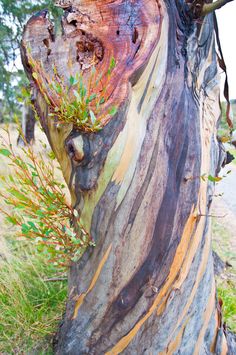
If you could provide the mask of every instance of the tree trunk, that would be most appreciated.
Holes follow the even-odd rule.
[[[217,175],[221,162],[216,132],[217,122],[220,116],[219,97],[219,77],[214,35],[213,14],[197,21],[190,18],[187,5],[180,1],[142,0],[75,1],[57,1],[65,10],[62,35],[54,35],[52,25],[46,17],[46,11],[33,16],[26,26],[22,43],[22,54],[25,67],[36,93],[35,105],[51,145],[60,163],[71,192],[73,205],[79,211],[86,230],[90,232],[97,245],[88,250],[79,262],[72,264],[69,279],[69,294],[65,316],[58,334],[56,354],[174,354],[207,354],[211,352],[226,354],[227,345],[221,322],[221,311],[217,301],[213,268],[209,213],[215,184],[200,176]],[[58,72],[68,80],[70,74],[82,70],[87,79],[94,62],[99,73],[108,68],[111,56],[115,58],[117,63],[108,89],[110,97],[107,105],[116,104],[119,109],[117,114],[103,124],[103,129],[96,133],[83,132],[71,124],[66,125],[55,123],[48,114],[48,108],[32,74],[33,69],[29,62],[28,47],[32,57],[42,63],[49,76],[53,76],[52,65],[56,64]]]
[[[30,144],[32,144],[34,141],[35,137],[34,133],[36,120],[35,119],[35,115],[33,110],[31,106],[25,103],[24,104],[22,111],[22,124],[21,126],[23,137],[22,137],[20,133],[17,140],[17,144],[20,145],[25,145],[25,141]]]

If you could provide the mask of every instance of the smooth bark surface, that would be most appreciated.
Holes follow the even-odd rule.
[[[79,212],[85,227],[91,234],[96,243],[70,271],[69,296],[65,317],[58,334],[56,354],[172,354],[178,352],[182,354],[227,354],[227,345],[221,322],[221,312],[217,302],[212,258],[209,213],[213,193],[213,184],[200,176],[216,175],[221,165],[218,143],[216,137],[216,126],[220,116],[219,99],[219,78],[214,36],[213,16],[209,15],[201,21],[190,20],[184,3],[176,1],[137,0],[95,1],[84,0],[80,1],[58,2],[65,10],[62,35],[54,36],[52,25],[46,17],[46,12],[41,12],[30,19],[25,29],[22,45],[23,62],[34,88],[35,105],[48,138],[59,161],[72,195],[72,203]],[[103,122],[104,129],[97,133],[85,133],[72,126],[55,123],[48,115],[48,108],[32,77],[33,68],[29,65],[27,51],[28,46],[34,59],[42,62],[47,74],[52,75],[52,67],[54,63],[67,81],[70,75],[82,70],[86,79],[94,63],[99,72],[108,68],[110,58],[114,55],[117,64],[109,86],[110,98],[106,105],[116,104],[119,109],[115,117]]]

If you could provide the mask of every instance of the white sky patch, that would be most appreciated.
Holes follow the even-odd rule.
[[[227,68],[228,76],[229,87],[229,91],[230,99],[236,99],[236,46],[235,42],[236,32],[236,1],[227,4],[220,9],[216,11],[219,29],[219,32],[222,50]],[[221,85],[223,88],[224,80],[224,75],[222,75]],[[221,100],[224,100],[223,96]]]

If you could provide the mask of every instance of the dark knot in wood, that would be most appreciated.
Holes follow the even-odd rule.
[[[103,59],[104,55],[104,49],[102,43],[95,37],[91,34],[85,32],[85,31],[81,31],[81,36],[80,34],[79,39],[76,43],[77,51],[77,60],[81,66],[81,70],[89,69],[90,67],[94,66],[99,63]]]
[[[72,138],[68,139],[65,144],[66,149],[69,156],[72,160],[78,163],[82,161],[84,157],[83,144],[83,142],[82,137],[78,137],[74,139]]]

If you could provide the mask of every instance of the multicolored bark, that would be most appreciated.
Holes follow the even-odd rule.
[[[221,323],[220,311],[217,306],[212,258],[209,213],[213,192],[213,184],[200,178],[204,174],[215,175],[220,164],[216,127],[220,116],[219,99],[219,77],[214,35],[213,16],[209,15],[197,21],[189,17],[187,5],[181,1],[131,0],[101,1],[83,0],[60,4],[65,10],[62,35],[54,35],[52,25],[43,12],[31,18],[26,26],[22,44],[23,62],[34,87],[36,107],[51,145],[59,161],[71,192],[73,204],[80,214],[86,229],[90,232],[96,243],[70,271],[69,292],[66,314],[58,334],[56,354],[171,354],[179,352],[183,354],[204,354],[212,352],[226,354],[227,346]],[[118,107],[118,114],[104,123],[101,132],[88,134],[70,125],[57,125],[48,115],[48,108],[31,76],[33,70],[28,61],[27,50],[29,46],[34,60],[41,60],[48,74],[52,76],[52,65],[56,64],[59,71],[68,80],[70,74],[82,70],[86,79],[94,63],[98,71],[105,71],[112,55],[116,60],[117,64],[108,88],[110,95],[108,105],[115,103]]]

